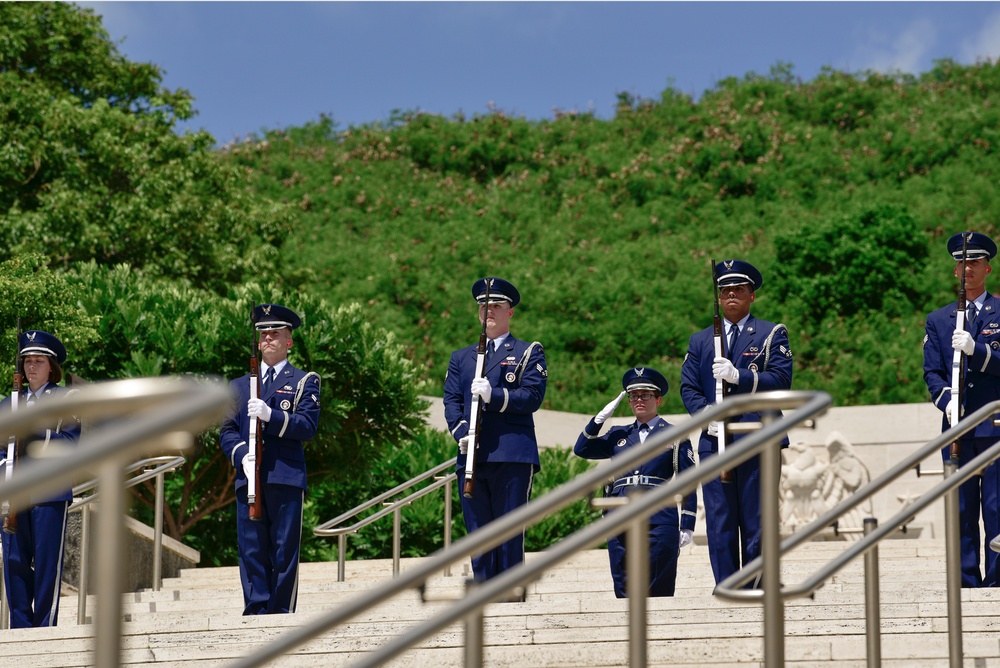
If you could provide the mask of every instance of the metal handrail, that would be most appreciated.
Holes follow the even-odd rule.
[[[41,459],[26,462],[9,481],[0,481],[0,498],[8,499],[12,508],[28,506],[33,495],[53,494],[73,484],[84,470],[98,470],[103,498],[98,530],[97,605],[94,628],[94,667],[99,668],[118,668],[121,664],[122,601],[121,568],[123,518],[125,509],[122,473],[127,461],[165,451],[180,451],[192,446],[194,434],[219,421],[232,409],[233,400],[225,383],[215,380],[202,383],[189,378],[141,378],[88,385],[77,392],[59,396],[35,405],[31,411],[17,411],[0,417],[0,432],[23,435],[32,433],[55,419],[75,416],[85,420],[99,420],[100,424],[85,432],[75,447],[54,448],[51,443]],[[29,444],[29,453],[38,455]]]
[[[128,479],[123,488],[128,489],[152,478],[156,478],[154,510],[154,532],[151,582],[153,591],[160,591],[162,584],[162,556],[164,473],[170,472],[182,466],[186,461],[185,457],[164,455],[157,457],[143,459],[132,464],[123,471],[126,477],[138,471],[144,471],[139,475]],[[77,621],[79,625],[85,623],[87,602],[89,555],[89,525],[90,505],[100,497],[99,491],[79,499],[85,493],[97,488],[99,480],[93,479],[72,488],[75,501],[68,507],[67,512],[81,512],[81,522],[77,585],[78,590]]]
[[[954,462],[945,462],[945,478],[876,529],[870,527],[863,538],[821,567],[812,575],[798,585],[782,585],[777,589],[778,601],[812,595],[828,579],[856,558],[874,550],[879,542],[910,521],[914,515],[941,498],[945,498],[946,580],[948,607],[950,665],[962,666],[960,533],[958,511],[958,486],[1000,457],[1000,440],[988,449],[959,469]],[[822,531],[848,512],[917,466],[920,462],[971,431],[1000,411],[1000,400],[985,405],[964,418],[956,425],[905,457],[883,474],[861,487],[852,495],[782,541],[776,550],[778,558]],[[767,591],[739,589],[764,571],[767,554],[763,553],[717,585],[714,593],[723,598],[740,601],[756,601],[765,596]],[[871,616],[867,625],[869,633],[879,634],[878,621]],[[878,644],[870,637],[869,650],[878,654]],[[765,609],[765,614],[780,614],[780,610]],[[878,657],[869,655],[869,661],[877,665]],[[879,613],[876,607],[868,615]]]
[[[438,479],[433,483],[397,501],[386,503],[391,498],[430,478],[455,467],[458,458],[452,458],[324,523],[313,528],[314,535],[321,537],[338,537],[338,582],[345,581],[346,536],[353,533],[391,513],[394,515],[393,548],[393,575],[398,575],[400,568],[400,545],[401,539],[400,514],[402,507],[409,505],[415,500],[440,488],[445,487],[444,520],[444,547],[448,548],[451,543],[451,484],[458,477],[454,471]],[[341,527],[340,524],[379,504],[384,504],[384,508],[349,526]],[[450,566],[444,570],[446,575],[450,575]]]
[[[675,476],[672,480],[636,497],[633,501],[563,539],[531,560],[476,586],[470,593],[431,619],[417,625],[363,657],[356,665],[376,667],[459,619],[475,620],[466,626],[466,665],[474,664],[470,657],[481,659],[482,608],[540,577],[541,573],[583,549],[596,546],[631,523],[644,520],[663,507],[676,502],[676,497],[693,492],[699,484],[757,455],[769,455],[780,463],[780,441],[789,429],[825,412],[832,403],[830,395],[820,392],[783,391],[733,396],[648,439],[642,447],[630,448],[614,458],[613,471],[625,471],[669,449],[673,443],[687,439],[689,434],[714,422],[745,413],[760,412],[763,417],[761,427],[718,456],[711,457]],[[605,480],[610,467],[596,467],[469,534],[383,585],[370,589],[330,611],[312,619],[231,664],[231,668],[256,668],[289,652],[321,634],[413,587],[423,592],[428,579],[448,565],[486,551],[589,494]],[[637,596],[630,603],[630,624],[644,624],[631,606],[642,604]],[[781,409],[795,409],[782,418]]]

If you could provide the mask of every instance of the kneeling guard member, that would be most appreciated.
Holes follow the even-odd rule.
[[[574,448],[574,454],[587,459],[605,459],[614,457],[630,448],[642,445],[649,436],[657,434],[673,426],[658,415],[658,408],[669,386],[662,373],[647,367],[637,367],[627,370],[622,379],[623,391],[590,421],[578,438]],[[654,597],[674,595],[679,549],[691,542],[696,516],[696,494],[685,496],[680,512],[676,506],[665,507],[649,518],[650,579],[648,595]],[[652,488],[669,480],[677,473],[695,464],[691,441],[684,440],[633,470],[619,475],[605,487],[605,496],[626,496],[638,490]],[[626,542],[623,533],[608,540],[608,550],[615,594],[620,598],[627,596],[626,575]],[[636,421],[628,425],[612,427],[601,437],[600,433],[603,424],[614,412],[619,402],[627,394]]]

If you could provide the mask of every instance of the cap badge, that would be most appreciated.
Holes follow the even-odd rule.
[[[735,260],[727,260],[729,261],[723,260],[723,264],[726,270],[731,270],[734,264]]]
[[[271,314],[271,310],[272,306],[270,305],[265,305],[261,307],[264,314],[265,315],[270,316]]]
[[[634,371],[637,377],[642,377],[644,373],[645,369],[643,368],[635,368]]]
[[[30,332],[26,333],[26,336],[29,341],[33,343],[35,340],[36,336],[36,332]]]

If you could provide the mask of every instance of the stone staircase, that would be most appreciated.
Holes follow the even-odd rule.
[[[220,667],[253,652],[253,648],[354,597],[392,576],[391,560],[348,562],[346,582],[336,583],[336,563],[303,563],[297,614],[244,618],[236,568],[201,568],[184,570],[178,578],[165,580],[159,593],[148,590],[124,595],[123,665],[165,668]],[[627,601],[613,598],[605,550],[582,553],[528,587],[526,603],[496,603],[486,608],[485,660],[486,666],[627,666],[628,649]],[[648,600],[648,662],[650,666],[740,668],[764,665],[762,607],[758,604],[737,604],[715,598],[706,547],[696,544],[682,550],[676,597]],[[938,540],[901,538],[885,541],[880,548],[882,666],[948,666],[948,646],[943,544]],[[795,667],[852,668],[866,667],[866,650],[863,564],[859,560],[839,573],[811,599],[796,600],[786,603],[786,665]],[[452,575],[432,578],[427,591],[438,601],[424,604],[410,591],[268,665],[286,667],[345,666],[418,621],[449,605],[447,599],[462,594],[467,567],[455,566]],[[92,665],[92,625],[76,625],[77,597],[65,595],[58,628],[13,630],[0,633],[0,666],[23,668],[72,668]],[[962,590],[964,665],[973,668],[1000,666],[1000,590]],[[390,665],[422,668],[462,665],[463,628],[455,624],[394,661]],[[782,566],[782,581],[796,583],[843,549],[845,542],[827,541],[804,544],[788,556]],[[418,560],[402,560],[403,570]]]

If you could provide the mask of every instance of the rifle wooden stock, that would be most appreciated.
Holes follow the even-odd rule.
[[[951,393],[948,409],[951,427],[957,425],[961,419],[964,400],[964,391],[966,366],[963,353],[959,350],[954,350],[951,377],[952,382]],[[965,331],[967,311],[966,280],[967,246],[968,237],[963,233],[962,255],[955,328],[956,332]],[[956,465],[960,462],[961,442],[957,439],[950,444],[950,458]]]
[[[17,318],[17,337],[15,345],[15,371],[13,378],[11,400],[11,412],[19,410],[20,396],[24,382],[23,367],[19,349],[22,328],[20,318]],[[21,451],[22,445],[21,440],[12,434],[9,438],[6,456],[4,477],[6,481],[10,480],[13,474],[14,466],[23,453]],[[7,533],[13,534],[17,532],[17,520],[16,511],[12,512],[8,501],[3,501],[2,506],[2,530]]]
[[[713,331],[714,357],[725,357],[727,353],[726,342],[720,309],[720,303],[716,262],[711,259],[714,302]],[[718,455],[724,454],[727,444],[727,428],[725,420],[714,423],[717,425]],[[715,402],[719,403],[727,396],[729,391],[726,383],[721,379],[716,379],[715,390]],[[732,483],[732,471],[721,471],[720,478],[723,483]]]
[[[263,440],[260,420],[256,417],[251,417],[248,430],[248,439],[249,457],[252,464],[253,474],[248,480],[247,493],[247,499],[250,519],[256,521],[261,519],[263,515],[262,506],[262,492],[260,480],[260,466],[263,456]],[[257,345],[258,340],[254,313],[255,305],[251,306],[252,344],[250,361],[249,388],[249,396],[251,400],[260,398],[261,384]]]
[[[473,394],[471,404],[466,460],[465,475],[462,494],[466,498],[471,498],[474,492],[475,478],[475,460],[480,438],[479,426],[482,415],[482,403],[479,397]],[[486,284],[486,295],[485,306],[482,318],[482,327],[478,347],[474,380],[484,377],[487,339],[486,325],[493,279],[487,279]]]

